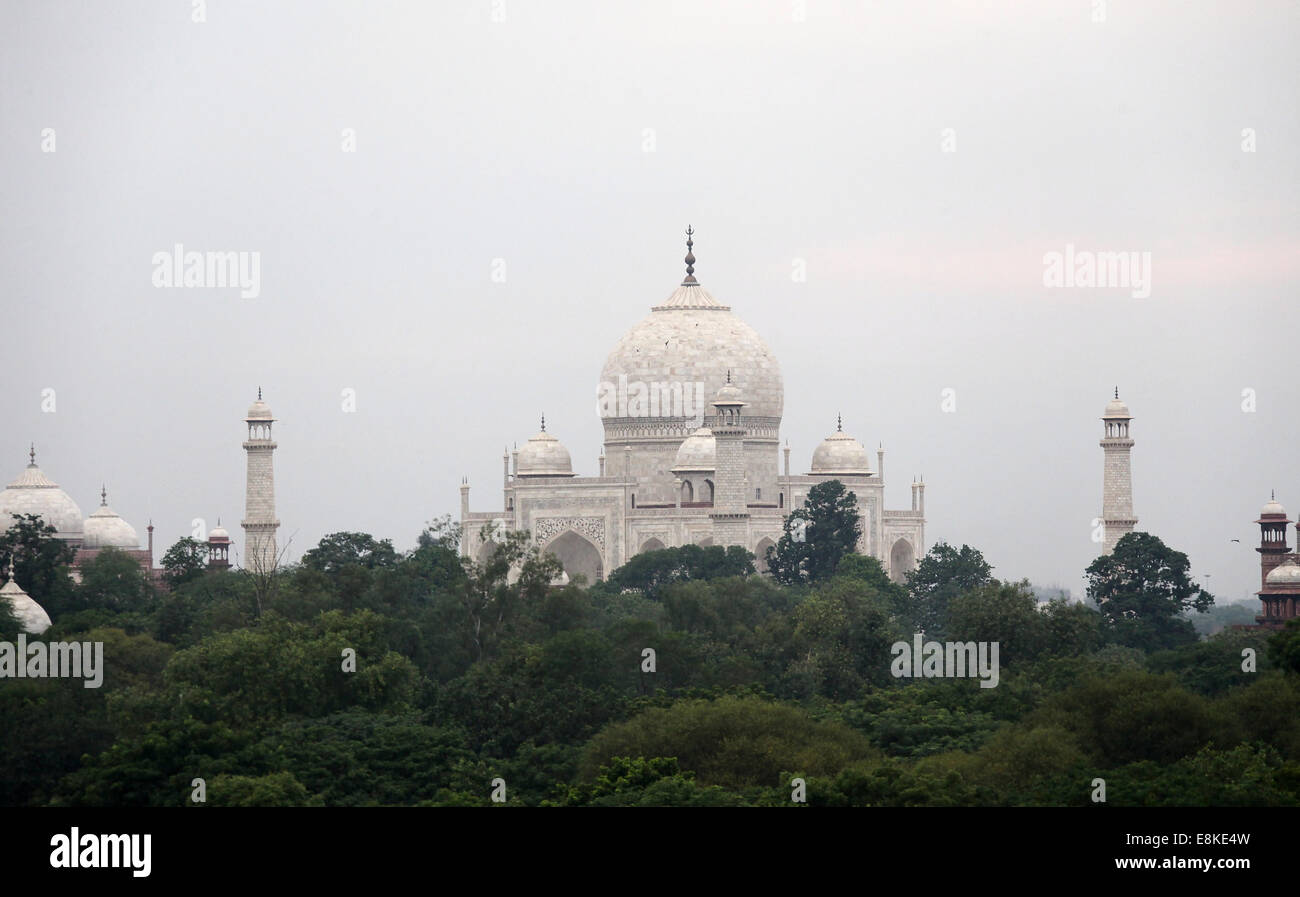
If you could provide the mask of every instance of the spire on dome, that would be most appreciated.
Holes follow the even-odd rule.
[[[1117,401],[1119,397],[1118,394],[1118,388],[1119,387],[1115,386],[1114,393],[1114,397]]]
[[[688,252],[685,258],[687,276],[683,279],[683,284],[695,284],[697,281],[693,274],[695,259],[692,248],[693,244],[692,237],[694,232],[692,227],[689,224],[686,231]]]
[[[545,416],[543,412],[541,415],[541,432],[545,432],[546,428],[545,421]]]
[[[106,496],[106,485],[101,483],[101,507],[107,507]]]
[[[30,460],[29,462],[29,466],[34,467],[36,466],[35,461],[35,457],[34,442],[30,444],[29,456]]]
[[[258,401],[262,401],[262,389],[259,385],[258,390]]]
[[[837,432],[842,432],[842,415],[837,412]]]

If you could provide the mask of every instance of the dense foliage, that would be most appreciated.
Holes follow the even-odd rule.
[[[847,490],[838,479],[816,484],[810,489],[804,505],[791,511],[784,521],[784,532],[775,546],[769,548],[765,559],[770,573],[775,580],[786,585],[803,584],[824,581],[835,573],[843,557],[855,551],[861,535],[861,520],[855,494]]]
[[[1029,583],[997,580],[976,548],[936,545],[903,585],[829,526],[844,498],[827,490],[810,533],[831,533],[831,545],[799,556],[792,586],[756,574],[746,551],[691,547],[648,552],[594,586],[557,585],[559,566],[519,534],[507,534],[482,564],[457,557],[457,528],[440,520],[406,553],[363,533],[332,533],[293,567],[276,571],[272,590],[245,572],[195,570],[186,543],[172,552],[171,589],[156,588],[124,554],[105,549],[73,584],[60,547],[37,521],[23,521],[0,540],[0,563],[14,553],[20,580],[55,619],[44,639],[104,642],[104,685],[89,690],[77,679],[0,679],[0,804],[11,806],[488,805],[577,806],[816,806],[1090,805],[1094,778],[1106,779],[1108,803],[1119,805],[1297,805],[1300,801],[1300,627],[1276,634],[1231,628],[1197,641],[1182,612],[1206,605],[1208,596],[1189,587],[1179,555],[1142,533],[1088,568],[1102,611],[1063,600],[1039,601]],[[922,637],[1000,644],[998,686],[984,689],[977,678],[896,678],[890,673],[894,645]]]

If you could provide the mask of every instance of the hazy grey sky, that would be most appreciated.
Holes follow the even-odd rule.
[[[0,260],[3,312],[0,481],[17,477],[35,440],[40,465],[91,514],[106,480],[111,505],[141,531],[154,518],[158,555],[199,517],[236,528],[244,509],[243,415],[260,384],[277,417],[277,507],[292,558],[337,529],[365,530],[409,548],[426,520],[458,509],[460,476],[469,475],[475,509],[499,507],[501,447],[534,434],[541,411],[583,474],[594,474],[602,435],[593,400],[602,365],[614,342],[681,281],[684,226],[695,225],[698,279],[769,341],[786,377],[784,431],[799,473],[842,411],[847,432],[886,451],[887,505],[907,508],[914,473],[927,479],[927,539],[977,545],[1001,575],[1080,589],[1101,500],[1100,415],[1114,385],[1133,410],[1135,508],[1142,528],[1188,554],[1213,591],[1234,600],[1258,588],[1257,513],[1272,486],[1293,515],[1300,510],[1295,312],[1300,274],[1299,6],[1283,2],[711,2],[209,3],[199,23],[189,0],[119,2],[0,2]],[[152,256],[179,243],[190,249],[260,252],[261,296],[243,300],[236,289],[155,289]],[[1151,291],[1043,287],[1044,255],[1076,250],[1151,252]],[[342,412],[342,390],[356,390],[356,413]],[[955,389],[956,412],[941,411],[942,390]],[[55,389],[56,411],[42,412],[42,389]],[[506,282],[493,282],[493,259],[505,259]]]

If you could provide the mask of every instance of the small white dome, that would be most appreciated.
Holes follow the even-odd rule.
[[[218,523],[218,526],[212,529],[209,533],[208,542],[226,542],[230,541],[228,531]]]
[[[1267,586],[1286,587],[1291,590],[1300,589],[1300,566],[1293,560],[1288,560],[1269,572],[1265,581]]]
[[[716,438],[708,427],[700,427],[681,443],[671,470],[674,474],[685,473],[710,473],[716,471]]]
[[[52,622],[47,612],[33,599],[22,590],[15,581],[12,566],[8,572],[9,579],[4,586],[0,588],[0,600],[8,600],[15,616],[27,634],[39,635],[48,629]]]
[[[544,476],[573,476],[571,457],[567,449],[560,441],[543,429],[533,437],[519,450],[517,472],[519,476],[539,477]]]
[[[715,397],[713,404],[738,404],[742,405],[747,404],[743,401],[741,390],[729,380],[718,391]],[[730,377],[730,371],[727,376]]]
[[[263,401],[261,394],[261,390],[259,387],[257,400],[250,405],[245,419],[251,421],[270,420],[274,420],[271,410],[267,404]]]
[[[841,475],[868,476],[872,475],[868,452],[860,442],[838,428],[818,446],[813,455],[810,475]]]
[[[1131,419],[1130,411],[1127,405],[1123,401],[1119,399],[1117,388],[1113,398],[1107,403],[1102,419]]]
[[[16,522],[13,518],[31,514],[37,514],[44,523],[55,528],[57,537],[64,540],[81,540],[83,532],[83,516],[77,504],[54,482],[47,478],[35,463],[33,449],[31,462],[20,476],[10,483],[0,495],[0,529],[7,529]]]
[[[1283,506],[1272,497],[1263,507],[1261,511],[1261,516],[1268,515],[1280,515],[1285,516],[1286,512]]]
[[[82,548],[97,548],[110,547],[126,549],[138,549],[140,544],[137,532],[131,525],[106,505],[106,490],[102,494],[101,507],[85,521]]]

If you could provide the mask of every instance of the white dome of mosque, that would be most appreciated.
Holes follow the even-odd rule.
[[[527,441],[518,453],[517,474],[521,476],[573,476],[572,463],[569,451],[559,440],[545,431],[545,420],[543,415],[542,422],[542,430]]]
[[[1282,564],[1270,571],[1265,580],[1267,586],[1281,587],[1300,588],[1300,566],[1293,560],[1287,560]]]
[[[54,527],[58,538],[69,540],[81,539],[83,532],[83,517],[79,507],[57,484],[46,477],[35,462],[34,446],[30,454],[31,461],[25,470],[0,493],[0,526],[7,530],[15,521],[10,518],[33,514],[38,515],[44,523]]]
[[[712,472],[716,470],[716,438],[708,427],[700,427],[683,441],[677,452],[672,469],[672,473],[697,473]]]
[[[1271,497],[1269,501],[1264,505],[1261,511],[1261,516],[1266,515],[1278,515],[1285,516],[1286,513],[1284,508],[1276,499]]]
[[[12,565],[7,572],[8,580],[0,590],[0,601],[7,600],[10,604],[14,615],[25,632],[34,635],[39,635],[47,630],[52,622],[47,612],[33,599],[19,587],[15,580]]]
[[[749,404],[744,401],[742,392],[738,385],[732,382],[732,374],[728,369],[725,383],[718,391],[714,399],[713,404],[725,403],[729,405],[737,404],[744,405]]]
[[[229,533],[218,521],[218,526],[209,531],[208,541],[212,542],[229,541]]]
[[[1111,418],[1132,418],[1128,407],[1118,396],[1118,391],[1116,387],[1113,399],[1108,402],[1102,419]]]
[[[101,507],[85,520],[82,548],[98,548],[111,547],[125,549],[139,549],[140,542],[136,531],[128,522],[106,505],[106,488],[101,491]]]
[[[693,273],[694,258],[688,238],[687,277],[662,304],[652,307],[651,313],[623,335],[608,356],[601,373],[602,390],[623,389],[620,383],[643,384],[646,391],[680,386],[691,407],[658,410],[657,418],[691,417],[698,413],[694,384],[702,381],[703,414],[712,415],[711,401],[726,382],[728,370],[747,401],[746,417],[780,418],[783,411],[783,380],[778,360],[756,331],[711,296],[696,280]],[[611,410],[601,412],[613,418]]]
[[[825,438],[813,453],[810,475],[871,475],[869,454],[860,442],[842,431],[842,422],[837,422],[837,431]]]
[[[273,420],[272,412],[268,405],[263,401],[260,388],[259,387],[257,400],[250,405],[246,416],[246,420]]]

